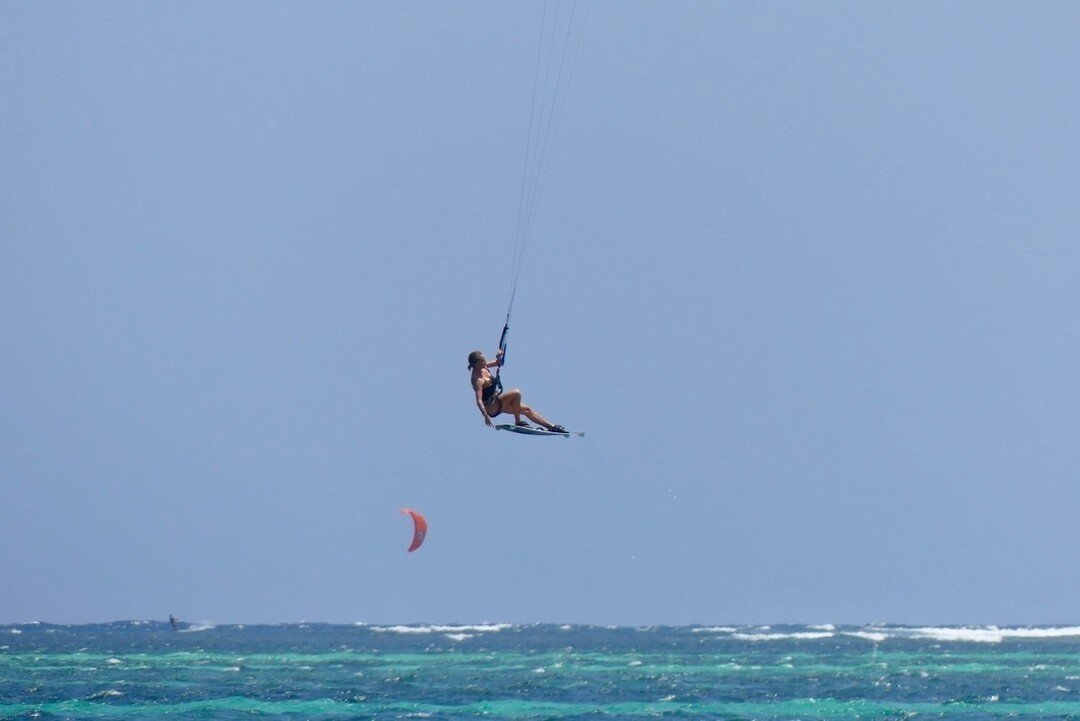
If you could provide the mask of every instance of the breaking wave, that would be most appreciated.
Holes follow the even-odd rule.
[[[437,633],[452,634],[475,633],[487,633],[498,632],[511,627],[512,624],[499,623],[499,624],[463,625],[405,625],[383,626],[371,626],[370,630],[377,632],[387,632],[403,634],[424,634]]]
[[[942,642],[1001,643],[1010,640],[1030,640],[1080,637],[1080,626],[1006,627],[993,625],[979,626],[888,626],[874,625],[859,627],[844,627],[830,624],[803,627],[785,631],[773,630],[768,626],[738,628],[725,626],[692,628],[692,632],[717,634],[724,638],[746,641],[815,640],[839,637],[852,637],[878,643],[890,640],[930,640]]]

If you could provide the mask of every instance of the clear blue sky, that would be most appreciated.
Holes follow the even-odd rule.
[[[619,1],[593,4],[521,276],[506,380],[552,420],[589,432],[584,440],[522,438],[486,430],[472,401],[464,357],[476,347],[492,352],[503,322],[536,55],[541,3],[38,3],[0,3],[0,580],[0,622],[179,617],[214,621],[539,621],[608,623],[825,622],[1052,623],[1078,620],[1080,330],[1075,316],[1080,285],[1080,4],[1066,2],[756,3]],[[400,506],[423,510],[432,526],[424,548],[406,555],[411,532]]]

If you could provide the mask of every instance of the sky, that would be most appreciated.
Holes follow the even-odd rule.
[[[1079,4],[1064,2],[603,2],[590,4],[519,276],[504,383],[551,420],[587,433],[583,439],[525,437],[487,429],[473,401],[465,357],[474,348],[494,352],[506,312],[543,2],[164,2],[46,3],[18,0],[0,5],[0,623],[180,618],[207,622],[539,622],[617,624],[764,623],[1075,623],[1080,584],[1079,332],[1075,314],[1080,284]],[[414,554],[405,506],[425,513],[431,531]]]

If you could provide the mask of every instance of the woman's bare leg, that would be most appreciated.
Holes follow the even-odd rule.
[[[503,406],[503,411],[512,413],[515,418],[515,423],[520,422],[521,415],[524,415],[537,424],[549,430],[554,426],[541,416],[530,407],[522,403],[522,395],[520,390],[515,389],[504,393],[500,396]]]
[[[521,407],[521,391],[516,389],[504,392],[500,396],[500,400],[502,404],[502,411],[514,414],[515,423],[519,423],[521,419],[522,408]]]

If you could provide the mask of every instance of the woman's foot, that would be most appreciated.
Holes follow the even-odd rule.
[[[555,433],[567,433],[567,430],[563,426],[555,424],[551,426],[548,430]]]
[[[531,428],[531,427],[526,421],[522,420],[518,420],[515,424],[516,426],[524,428]]]

